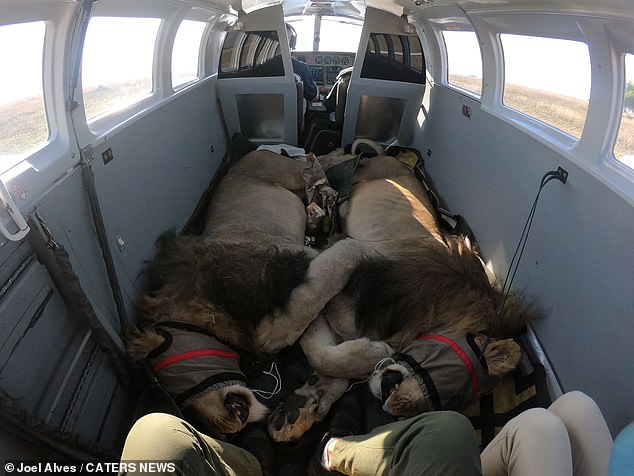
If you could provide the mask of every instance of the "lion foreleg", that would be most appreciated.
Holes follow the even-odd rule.
[[[312,260],[303,283],[293,289],[286,307],[266,316],[256,329],[255,338],[258,348],[264,352],[274,353],[286,346],[293,345],[328,302],[344,288],[351,273],[364,255],[364,246],[356,240],[350,239],[345,239],[336,243],[331,247]]]
[[[268,428],[271,436],[274,440],[280,442],[295,441],[311,428],[313,424],[323,420],[334,403],[345,393],[349,386],[349,380],[313,374],[305,385],[298,389],[276,408],[270,416]]]
[[[391,355],[392,351],[391,347],[382,341],[372,341],[366,338],[361,338],[345,341],[339,343],[330,326],[324,317],[320,315],[308,327],[300,339],[300,344],[311,365],[318,373],[332,377],[353,378],[363,378],[367,376],[374,370],[376,362]]]

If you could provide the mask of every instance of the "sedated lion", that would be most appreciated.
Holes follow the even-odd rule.
[[[409,417],[425,411],[445,409],[462,410],[479,395],[491,391],[502,376],[514,369],[521,358],[520,346],[511,338],[523,329],[532,312],[517,296],[509,296],[502,308],[502,295],[489,281],[480,259],[463,238],[443,233],[424,187],[411,170],[397,159],[387,155],[375,144],[378,155],[360,160],[353,175],[350,199],[339,209],[347,249],[358,249],[348,257],[356,266],[344,284],[340,283],[342,291],[326,304],[301,337],[300,344],[316,373],[308,382],[274,410],[269,420],[269,433],[278,441],[294,441],[316,422],[324,418],[330,407],[349,388],[350,378],[366,378],[380,360],[360,362],[350,351],[352,342],[357,356],[364,353],[358,346],[364,342],[371,346],[378,340],[388,343],[396,354],[382,360],[370,377],[370,388],[388,413],[398,417]],[[297,306],[303,309],[303,315],[277,315],[278,320],[298,322],[319,311],[309,306]],[[326,169],[351,158],[339,151],[319,159]],[[330,269],[339,265],[336,257],[326,250],[319,256],[323,263],[331,262]]]
[[[299,316],[298,305],[319,311],[331,297],[337,294],[354,266],[354,248],[348,251],[346,243],[336,244],[329,251],[327,266],[332,256],[343,264],[334,270],[324,268],[317,251],[303,245],[307,214],[304,202],[306,185],[302,175],[306,163],[267,151],[253,151],[233,164],[218,184],[211,198],[202,236],[178,236],[170,232],[159,238],[157,254],[145,269],[149,291],[140,299],[138,328],[133,329],[127,352],[135,362],[146,359],[162,384],[180,406],[192,412],[208,433],[216,437],[225,438],[238,432],[248,423],[263,419],[269,410],[256,399],[240,368],[240,350],[269,355],[279,350],[278,342],[290,338],[289,345],[296,340],[314,317],[294,322],[293,326],[277,325],[272,334],[280,336],[267,341],[260,334],[261,323],[280,313]],[[374,361],[389,355],[390,347],[380,342],[369,350],[363,345],[364,358]]]

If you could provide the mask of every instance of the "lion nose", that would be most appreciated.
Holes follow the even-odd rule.
[[[245,423],[248,417],[249,413],[249,404],[247,399],[243,395],[234,393],[229,393],[225,399],[224,405],[227,410],[236,414],[242,423]]]
[[[403,381],[403,376],[400,372],[392,370],[386,370],[383,374],[381,381],[382,402],[385,402],[396,388],[397,385]]]

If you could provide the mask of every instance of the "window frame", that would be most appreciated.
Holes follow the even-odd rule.
[[[208,22],[201,20],[187,18],[183,18],[179,24],[179,25],[174,36],[174,43],[172,46],[170,54],[170,83],[173,91],[177,92],[185,88],[189,85],[193,84],[202,79],[206,76],[202,63],[203,51],[203,46],[207,38],[210,26]],[[198,47],[196,71],[196,76],[193,78],[178,84],[174,85],[174,73],[173,69],[174,59],[174,47],[180,28],[185,21],[198,22],[205,24],[198,43]]]
[[[437,35],[442,46],[442,53],[444,61],[442,69],[442,84],[447,87],[458,91],[476,100],[480,100],[482,96],[482,92],[484,88],[484,68],[481,44],[477,31],[470,25],[461,24],[459,25],[454,25],[450,28],[439,28]],[[466,32],[474,34],[479,47],[481,68],[480,75],[480,93],[471,90],[450,82],[449,77],[449,51],[447,47],[444,32]]]
[[[214,46],[210,40],[211,34],[222,18],[227,21],[226,15],[214,9],[156,0],[136,0],[124,6],[105,2],[98,2],[94,4],[91,16],[157,18],[161,21],[155,42],[152,61],[152,90],[151,94],[124,108],[104,114],[88,123],[85,116],[80,70],[74,95],[77,106],[72,113],[75,118],[75,133],[80,144],[89,144],[99,140],[99,138],[112,133],[134,120],[145,115],[161,105],[173,96],[184,93],[191,88],[208,80],[216,74],[215,66],[210,64],[207,57],[210,47]],[[201,21],[207,24],[200,41],[198,60],[198,78],[174,87],[172,83],[171,67],[174,41],[180,25],[183,20]],[[79,58],[84,53],[79,52]]]
[[[619,105],[619,110],[624,111],[625,103],[625,95],[628,82],[628,68],[625,60],[628,55],[632,57],[632,71],[629,72],[631,80],[634,80],[634,48],[630,51],[625,51],[621,52],[619,65],[621,70],[620,79],[620,87],[621,95]],[[626,163],[619,157],[617,157],[615,151],[621,130],[623,120],[623,111],[618,120],[618,124],[616,128],[615,134],[610,154],[609,160],[612,165],[625,173],[634,174],[634,158],[629,160],[631,160],[631,164]],[[634,120],[634,112],[633,116],[632,120]]]
[[[631,34],[631,22],[619,16],[597,18],[577,15],[569,12],[541,12],[499,13],[471,12],[469,17],[480,38],[483,54],[483,92],[480,102],[481,110],[516,128],[554,151],[597,179],[634,206],[634,171],[614,158],[612,151],[616,138],[623,93],[623,74],[622,55],[626,52],[634,51],[634,40]],[[555,128],[502,104],[503,68],[498,33],[507,33],[556,38],[583,42],[589,46],[591,73],[591,87],[588,111],[583,132],[578,140]],[[435,76],[439,76],[441,72],[435,71]],[[439,25],[434,25],[437,32]]]
[[[522,36],[532,38],[542,38],[547,40],[576,42],[585,45],[588,54],[590,81],[592,80],[592,68],[590,64],[590,46],[587,42],[575,39],[559,38],[547,37],[535,35],[528,35],[524,34],[520,35],[514,33],[498,32],[497,37],[498,44],[501,52],[502,64],[502,78],[500,102],[501,106],[510,111],[509,114],[519,114],[524,117],[529,118],[531,123],[539,126],[540,129],[546,131],[551,129],[562,135],[558,139],[570,147],[580,141],[586,126],[587,121],[590,108],[590,94],[588,98],[588,102],[581,132],[578,137],[565,130],[559,128],[555,125],[545,120],[532,115],[505,102],[504,98],[506,93],[508,84],[506,80],[506,55],[504,48],[502,35],[516,36]]]
[[[540,142],[575,161],[578,146],[582,148],[584,136],[588,127],[588,120],[593,103],[593,90],[590,94],[588,112],[581,137],[577,138],[549,124],[504,104],[503,100],[504,88],[504,57],[500,35],[505,33],[577,41],[589,45],[591,41],[584,35],[588,34],[582,29],[583,23],[576,16],[564,13],[549,15],[527,13],[483,16],[475,15],[470,18],[479,37],[483,56],[483,86],[480,101],[483,110],[523,131]],[[588,45],[592,74],[591,85],[594,80],[594,58]]]
[[[133,114],[135,110],[143,109],[154,102],[158,99],[160,89],[157,83],[156,65],[157,57],[157,50],[160,44],[161,30],[165,28],[165,19],[160,17],[146,17],[138,16],[130,17],[122,14],[120,15],[92,15],[88,24],[88,30],[90,27],[90,22],[95,18],[138,18],[142,19],[149,18],[159,20],[157,31],[154,39],[154,43],[150,73],[151,88],[149,93],[142,96],[137,100],[127,105],[117,109],[104,111],[89,120],[86,114],[86,106],[84,101],[83,80],[83,65],[79,73],[77,89],[75,93],[75,97],[81,104],[84,119],[86,125],[93,134],[97,134],[105,129],[114,122]],[[83,55],[83,44],[81,54]]]
[[[72,22],[72,11],[75,5],[62,1],[52,0],[44,3],[12,5],[11,9],[3,13],[3,17],[0,24],[5,25],[42,21],[46,23],[44,39],[42,71],[43,77],[43,95],[44,107],[49,129],[49,138],[39,149],[16,156],[11,160],[0,164],[0,179],[15,199],[15,204],[25,217],[43,193],[57,180],[78,163],[79,157],[66,104],[67,95],[59,93],[65,85],[66,65],[62,59],[66,57],[68,47],[66,34]]]
[[[34,145],[17,153],[4,156],[0,156],[0,173],[10,168],[17,163],[45,148],[53,139],[54,133],[47,109],[45,94],[45,78],[44,73],[45,61],[45,55],[47,40],[47,36],[50,36],[49,30],[51,26],[49,21],[41,20],[19,22],[4,24],[0,25],[0,28],[22,25],[36,24],[37,23],[43,26],[42,42],[38,46],[38,50],[41,46],[41,57],[39,58],[40,66],[40,74],[41,80],[38,94],[34,97],[41,98],[41,110],[38,106],[38,116],[40,111],[43,113],[44,124],[46,127],[46,138]],[[21,100],[29,99],[28,97]],[[8,166],[3,164],[10,164]]]

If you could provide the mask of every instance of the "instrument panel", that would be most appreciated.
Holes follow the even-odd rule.
[[[328,92],[333,86],[340,71],[354,65],[355,53],[331,52],[294,52],[293,56],[308,65],[315,81],[321,92]]]

